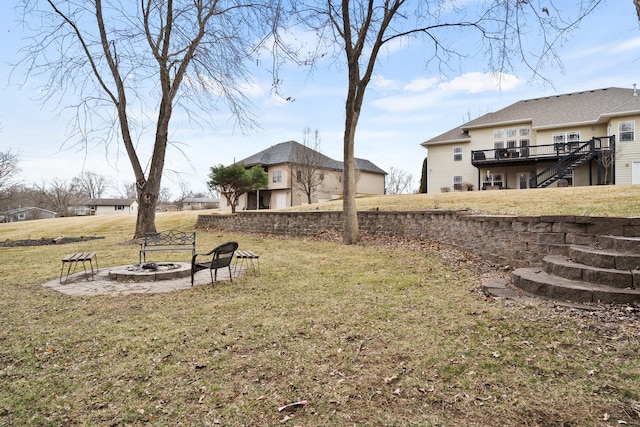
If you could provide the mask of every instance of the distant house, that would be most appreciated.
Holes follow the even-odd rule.
[[[640,97],[637,90],[613,87],[519,101],[498,111],[487,114],[421,143],[428,150],[427,167],[428,193],[449,189],[460,190],[543,188],[549,186],[584,186],[606,184],[640,184],[640,140],[634,126],[640,119]]]
[[[180,206],[174,204],[162,203],[158,203],[156,207],[156,212],[175,212],[181,210]]]
[[[119,214],[124,215],[137,213],[138,207],[138,202],[134,199],[113,199],[105,198],[95,199],[87,198],[85,199],[78,199],[71,202],[69,209],[73,215],[81,216],[90,215],[96,215]]]
[[[275,209],[308,204],[308,198],[301,184],[302,178],[305,174],[305,169],[312,167],[316,169],[319,183],[314,189],[311,202],[313,203],[331,200],[340,197],[343,192],[343,163],[330,158],[295,141],[289,141],[275,145],[238,162],[248,168],[258,165],[262,166],[268,174],[268,187],[243,195],[239,200],[237,209],[243,210],[266,209],[271,208]],[[360,195],[375,195],[384,194],[386,172],[368,160],[355,158],[356,176],[356,193]],[[230,210],[226,202],[221,205],[222,210]]]
[[[18,208],[7,212],[4,216],[4,222],[15,222],[32,220],[43,219],[49,219],[54,218],[58,215],[54,212],[36,207],[25,207],[21,208]]]
[[[220,200],[211,198],[196,198],[192,197],[190,198],[186,198],[183,200],[182,207],[183,210],[190,210],[213,209],[218,209],[220,204]]]

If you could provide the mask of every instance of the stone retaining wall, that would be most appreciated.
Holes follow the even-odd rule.
[[[567,255],[569,244],[592,245],[599,234],[632,237],[640,237],[640,218],[620,218],[577,216],[529,216],[479,215],[464,211],[451,211],[433,210],[429,211],[362,211],[358,213],[359,224],[361,232],[374,235],[384,235],[435,241],[483,255],[487,260],[517,268],[539,265],[546,254]],[[260,233],[298,237],[311,236],[325,230],[342,231],[342,211],[281,212],[269,211],[244,211],[230,215],[202,215],[198,217],[196,228],[203,229],[211,228],[229,232]]]

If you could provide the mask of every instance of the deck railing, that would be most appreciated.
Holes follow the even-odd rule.
[[[475,150],[471,152],[472,156],[472,165],[478,166],[485,164],[491,164],[504,161],[509,162],[520,161],[528,159],[545,159],[543,158],[556,159],[566,157],[584,145],[593,142],[593,150],[607,150],[613,148],[614,140],[613,136],[595,137],[592,140],[584,142],[568,142],[540,145],[534,145],[525,147],[503,148],[497,148],[485,150]]]

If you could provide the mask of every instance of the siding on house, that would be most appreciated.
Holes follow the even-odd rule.
[[[312,158],[317,164],[318,174],[322,175],[321,183],[315,189],[312,195],[312,203],[327,201],[342,195],[343,189],[343,163],[332,159],[306,147],[295,141],[288,141],[273,146],[238,162],[248,168],[259,164],[265,169],[268,175],[268,183],[266,188],[241,196],[237,206],[237,210],[249,210],[269,208],[274,209],[308,204],[308,198],[306,194],[298,183],[298,170],[302,168],[300,164],[300,152],[312,152],[311,156],[304,158]],[[356,185],[358,194],[384,194],[386,173],[370,161],[365,159],[356,158],[355,162],[358,178]],[[225,199],[220,208],[222,210],[231,210]]]
[[[521,178],[531,178],[557,160],[549,158],[526,159],[520,158],[516,162],[477,166],[472,163],[472,151],[495,150],[497,141],[502,141],[505,148],[512,148],[524,155],[526,147],[520,145],[521,141],[528,139],[528,147],[555,146],[554,135],[579,135],[579,141],[584,142],[601,137],[614,137],[616,146],[614,171],[595,159],[577,168],[571,175],[572,185],[577,186],[597,185],[599,179],[607,183],[624,184],[640,183],[633,180],[635,165],[637,178],[640,182],[640,140],[637,127],[640,123],[640,97],[635,89],[608,88],[520,101],[496,112],[484,115],[422,143],[428,149],[427,164],[428,193],[440,192],[442,188],[454,189],[454,180],[472,183],[474,190],[480,189],[485,181],[497,174],[501,177],[505,188],[519,188],[527,182]],[[631,122],[634,128],[633,141],[623,141],[620,137],[619,122]],[[511,137],[496,138],[494,131],[502,130],[504,135],[510,131]],[[520,136],[519,129],[529,127],[529,135]],[[454,153],[462,156],[458,161],[454,161]]]
[[[2,216],[3,222],[17,222],[41,219],[49,219],[56,218],[57,214],[55,212],[40,208],[36,207],[25,207],[12,210],[8,212]]]
[[[69,208],[72,213],[79,216],[92,215],[115,215],[113,214],[124,215],[133,214],[137,213],[138,204],[135,199],[95,199],[87,198],[85,199],[78,199],[72,202]]]

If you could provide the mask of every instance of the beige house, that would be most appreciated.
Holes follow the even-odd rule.
[[[98,215],[117,214],[124,215],[137,213],[138,203],[135,199],[92,199],[88,198],[86,199],[79,199],[72,202],[69,207],[70,211],[75,215],[79,216],[90,215]]]
[[[268,186],[264,189],[242,195],[238,203],[237,210],[274,209],[308,204],[308,197],[304,182],[314,181],[314,185],[307,185],[306,188],[311,188],[311,203],[328,201],[342,196],[343,189],[343,163],[332,159],[295,141],[288,141],[273,146],[238,162],[248,168],[258,165],[262,166],[268,174]],[[384,194],[386,172],[367,160],[355,158],[357,183],[356,188],[357,194],[364,195]],[[220,204],[220,210],[231,210],[224,198]]]
[[[452,190],[509,189],[541,188],[551,186],[584,186],[606,184],[640,184],[640,140],[635,131],[635,125],[640,119],[640,97],[634,85],[634,89],[610,88],[544,97],[520,101],[496,112],[487,114],[422,143],[428,149],[427,168],[428,193]]]

